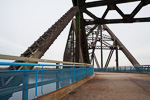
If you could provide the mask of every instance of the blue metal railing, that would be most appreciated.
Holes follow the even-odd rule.
[[[147,65],[143,66],[132,66],[118,67],[117,69],[117,67],[103,68],[94,68],[94,71],[110,71],[114,72],[112,71],[126,72],[150,72],[150,65]]]
[[[87,77],[93,74],[94,73],[94,69],[93,66],[85,65],[69,65],[45,64],[27,63],[14,63],[0,62],[0,65],[11,65],[18,66],[16,65],[23,66],[28,66],[26,67],[33,66],[42,66],[42,68],[45,66],[49,66],[53,67],[54,66],[59,66],[59,69],[50,69],[32,70],[14,70],[4,71],[0,71],[0,100],[9,100],[7,99],[14,100],[24,100],[33,99],[35,98],[51,92],[61,88],[78,81]],[[66,68],[67,66],[69,68]],[[65,68],[63,68],[64,66]]]

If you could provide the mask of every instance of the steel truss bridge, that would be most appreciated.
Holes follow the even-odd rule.
[[[121,50],[132,64],[133,66],[137,66],[141,65],[139,63],[121,42],[109,28],[106,24],[125,23],[144,22],[148,22],[150,21],[150,17],[135,18],[136,14],[145,6],[149,4],[150,4],[150,0],[103,0],[96,1],[86,2],[86,0],[72,0],[73,4],[73,7],[69,10],[53,25],[37,40],[29,47],[27,49],[24,53],[21,54],[21,57],[36,58],[41,58],[44,54],[50,47],[70,21],[72,21],[72,22],[69,33],[64,54],[64,59],[62,60],[69,62],[74,62],[87,63],[89,64],[94,62],[94,59],[97,65],[97,67],[108,67],[110,61],[112,56],[113,52],[116,51],[116,66],[119,66],[118,61],[118,50]],[[128,3],[135,2],[139,1],[139,3],[135,9],[129,14],[124,14],[122,10],[117,7],[117,4],[123,4]],[[107,8],[104,13],[101,17],[95,15],[87,9],[89,8],[96,7],[101,7],[103,6],[107,6]],[[117,19],[105,19],[109,11],[113,11],[112,10],[117,12],[123,18]],[[104,66],[103,62],[103,50],[110,50],[107,61],[106,62]],[[101,50],[101,66],[98,62],[95,52],[96,48]],[[24,68],[21,66],[16,67],[10,66],[9,70],[19,69],[19,70]],[[86,19],[84,18],[84,14],[88,15],[91,19]],[[99,41],[100,45],[97,45]],[[32,69],[33,67],[29,68]]]
[[[53,25],[29,47],[28,47],[26,51],[21,54],[21,57],[34,58],[40,59],[44,54],[51,46],[53,43],[61,33],[66,26],[67,26],[70,21],[72,21],[65,50],[64,53],[63,61],[68,62],[82,63],[93,64],[93,66],[95,61],[98,68],[107,68],[108,66],[114,51],[116,52],[116,67],[120,66],[119,65],[118,50],[122,51],[133,66],[140,66],[139,62],[138,62],[128,50],[115,35],[109,28],[106,24],[125,23],[150,22],[150,17],[146,17],[136,18],[135,16],[139,13],[142,8],[150,4],[150,0],[99,0],[95,1],[77,0],[72,0],[73,6],[72,8],[71,8]],[[119,8],[117,4],[122,4],[131,3],[133,2],[137,2],[139,3],[135,8],[130,14],[124,14],[122,10]],[[89,8],[100,7],[104,7],[103,6],[107,7],[102,16],[97,16],[87,9]],[[115,11],[122,17],[119,19],[106,19],[106,15],[107,16],[109,11]],[[101,63],[100,65],[98,61],[95,53],[96,49],[100,49],[101,53]],[[109,50],[110,52],[108,56],[105,64],[103,64],[103,57],[104,53],[102,52],[105,50]],[[19,66],[15,67],[11,66],[7,69],[10,70],[20,70],[24,69],[23,66]],[[86,20],[85,15],[90,17],[91,18]],[[26,62],[24,61],[16,60],[15,62]],[[28,69],[31,69],[35,66],[33,66]],[[38,62],[33,62],[36,63]]]
[[[73,7],[66,12],[60,19],[41,36],[23,53],[21,55],[22,59],[24,57],[31,59],[40,59],[44,54],[50,47],[70,21],[72,21],[65,50],[64,55],[63,61],[68,62],[73,62],[84,63],[93,64],[93,62],[96,62],[97,67],[99,67],[103,68],[103,67],[107,68],[111,59],[112,55],[115,50],[116,53],[116,64],[117,68],[119,66],[118,59],[118,50],[121,50],[132,64],[134,66],[140,66],[139,62],[137,61],[127,49],[115,35],[109,28],[106,24],[125,23],[149,22],[150,21],[150,17],[146,17],[136,18],[135,17],[141,9],[149,4],[150,4],[150,0],[104,0],[92,1],[88,2],[85,0],[72,0],[73,4]],[[140,1],[137,7],[129,14],[124,14],[122,10],[118,8],[117,4],[123,4],[127,3],[136,2],[136,1]],[[101,7],[103,6],[107,6],[107,8],[101,17],[99,16],[94,15],[93,13],[88,10],[88,8],[97,7]],[[117,12],[123,18],[117,19],[106,19],[108,12],[113,10]],[[105,64],[103,64],[103,51],[105,50],[109,50],[110,52],[107,59]],[[100,49],[101,53],[101,64],[99,64],[95,53],[96,49]],[[15,67],[12,65],[7,69],[10,70],[21,70],[26,69],[22,66],[19,66]],[[91,19],[86,19],[84,18],[84,14],[88,15]],[[10,87],[12,82],[16,81],[14,77],[9,84]],[[27,62],[23,60],[22,61],[18,59],[14,62]],[[17,86],[20,84],[19,81],[14,85]],[[34,66],[30,66],[29,69],[33,69]],[[33,63],[37,63],[36,60],[35,62],[31,62]],[[0,54],[1,58],[6,58],[1,56]],[[10,97],[12,96],[8,96],[8,98]]]

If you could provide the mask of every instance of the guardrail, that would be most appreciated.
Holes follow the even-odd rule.
[[[145,65],[141,66],[132,66],[118,67],[117,69],[117,67],[103,68],[94,68],[94,71],[110,71],[114,72],[112,71],[116,72],[114,71],[121,72],[150,72],[150,65]]]
[[[0,71],[0,100],[9,100],[7,99],[16,100],[24,100],[33,99],[38,97],[56,90],[61,88],[78,81],[83,79],[91,75],[93,75],[94,71],[94,70],[93,66],[89,65],[68,65],[50,64],[46,64],[28,63],[14,63],[4,62],[0,62],[0,66],[11,66],[9,65],[18,66],[25,66],[27,70],[15,70]],[[40,70],[28,70],[29,69],[27,68],[31,66],[42,66],[42,69]],[[53,67],[57,67],[59,69],[44,69],[45,66]]]
[[[7,55],[0,54],[0,59],[7,60],[13,60],[27,62],[31,62],[32,63],[37,62],[50,63],[64,64],[69,64],[72,65],[70,64],[77,65],[92,65],[90,64],[84,63],[72,62],[58,61],[54,60],[42,59],[35,58],[21,57],[17,56]]]

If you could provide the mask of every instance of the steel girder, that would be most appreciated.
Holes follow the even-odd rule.
[[[83,11],[85,13],[91,17],[93,19],[86,19],[85,21],[85,25],[100,24],[121,23],[127,23],[142,22],[150,22],[150,16],[148,17],[135,18],[136,14],[145,6],[149,4],[150,4],[150,0],[100,0],[102,1],[97,1],[89,2],[81,3],[80,7]],[[140,2],[134,10],[129,14],[124,14],[122,10],[117,6],[117,4],[128,3],[135,2],[138,1]],[[107,8],[101,17],[98,16],[98,17],[91,12],[87,10],[87,8],[96,7],[100,7],[103,6],[107,6]],[[105,18],[109,11],[111,11],[112,10],[118,12],[118,14],[123,18],[117,19],[105,19]]]

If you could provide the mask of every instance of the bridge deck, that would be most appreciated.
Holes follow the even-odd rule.
[[[101,72],[96,72],[96,77],[91,80],[78,88],[77,89],[73,91],[69,94],[62,98],[61,100],[150,100],[150,75],[146,74],[142,74],[126,73],[119,73]]]

